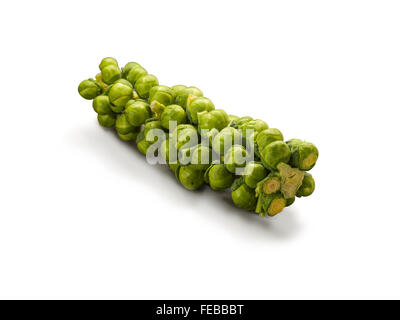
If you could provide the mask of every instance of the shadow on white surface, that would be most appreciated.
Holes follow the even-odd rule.
[[[300,231],[300,224],[296,217],[296,213],[293,207],[286,208],[284,212],[275,217],[262,218],[255,214],[236,208],[232,202],[229,189],[225,191],[215,192],[206,186],[195,192],[184,189],[175,178],[172,172],[167,166],[159,165],[152,166],[146,162],[145,158],[137,149],[133,142],[126,142],[121,140],[114,131],[100,127],[96,123],[96,126],[85,127],[75,131],[67,136],[67,141],[88,152],[94,152],[99,155],[98,162],[105,162],[105,168],[128,179],[135,183],[151,188],[158,196],[157,201],[166,202],[172,207],[176,206],[190,214],[206,216],[210,223],[217,223],[219,227],[231,232],[238,237],[261,239],[291,239]],[[173,209],[167,214],[174,214]],[[179,201],[175,201],[180,193]]]

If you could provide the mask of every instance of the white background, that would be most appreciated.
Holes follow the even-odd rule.
[[[0,137],[0,298],[53,298],[191,299],[360,298],[400,298],[399,122],[400,90],[400,3],[395,1],[129,1],[10,1],[2,3],[0,13],[1,42],[0,61],[1,114]],[[262,219],[233,207],[227,194],[207,190],[188,192],[180,186],[167,168],[150,166],[131,144],[120,141],[113,133],[98,126],[90,101],[83,100],[76,91],[79,81],[96,75],[100,59],[112,55],[122,64],[136,60],[167,85],[182,84],[198,86],[219,107],[239,116],[250,115],[282,130],[287,139],[295,137],[314,142],[320,150],[320,160],[312,171],[318,187],[311,197],[301,199],[274,219]]]

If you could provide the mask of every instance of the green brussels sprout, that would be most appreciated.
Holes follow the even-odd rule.
[[[152,144],[158,141],[158,135],[154,132],[151,130],[157,129],[162,130],[161,122],[159,119],[153,118],[149,118],[151,119],[146,120],[145,125],[143,130],[145,139]]]
[[[114,126],[116,121],[116,116],[113,114],[99,114],[97,117],[98,121],[101,126],[109,128]]]
[[[244,183],[244,181],[243,177],[242,177],[235,180],[231,187],[232,194],[232,198],[233,202],[237,207],[251,211],[255,210],[257,204],[257,200],[254,189],[251,188]]]
[[[215,164],[208,167],[208,168],[205,173],[204,176],[205,181],[209,184],[212,189],[216,191],[223,190],[229,188],[232,184],[234,180],[235,175],[228,171],[223,164]]]
[[[258,148],[258,150],[264,150],[266,146],[273,142],[278,141],[283,141],[283,136],[281,132],[278,129],[274,128],[269,128],[258,133],[257,138],[256,136],[256,141]]]
[[[117,61],[113,58],[104,58],[101,62],[99,66],[99,67],[101,71],[102,79],[106,84],[111,84],[115,82],[117,80],[121,78],[121,72],[118,65]]]
[[[125,108],[126,105],[128,101],[132,99],[133,91],[132,87],[129,82],[129,84],[123,82],[127,82],[127,81],[123,79],[123,81],[113,84],[108,94],[111,103],[111,107],[114,112],[122,112]]]
[[[174,143],[175,147],[175,149],[179,151],[182,147],[189,148],[194,146],[198,144],[198,135],[197,131],[195,127],[189,124],[179,124],[173,131],[171,135],[171,138]]]
[[[150,112],[148,104],[146,102],[138,100],[132,100],[128,101],[125,108],[125,112],[128,122],[133,126],[140,126],[145,123],[146,120],[150,118]]]
[[[178,124],[176,125],[185,124],[187,121],[186,114],[184,109],[181,106],[173,104],[166,107],[161,115],[161,121],[162,127],[168,130],[170,129],[170,121],[174,121]]]
[[[285,163],[281,163],[277,165],[281,179],[281,192],[285,199],[295,197],[296,193],[302,184],[304,176],[304,172],[296,168],[293,168],[289,165]]]
[[[136,140],[136,144],[139,151],[140,152],[145,155],[147,154],[148,147],[149,148],[152,144],[152,143],[148,141],[146,141],[144,133],[144,131],[141,131],[137,136]]]
[[[130,141],[136,139],[136,138],[140,131],[140,127],[135,127],[130,124],[127,120],[126,115],[123,113],[117,115],[116,123],[115,124],[116,130],[118,134],[122,139]]]
[[[150,146],[154,144],[158,140],[158,136],[154,134],[153,129],[161,129],[161,125],[159,120],[157,119],[148,119],[146,122],[144,127],[142,131],[137,135],[136,142],[138,149],[142,154],[146,155]]]
[[[122,140],[127,141],[131,141],[136,139],[138,135],[139,132],[131,132],[127,134],[120,134],[118,131],[117,133],[118,135]],[[137,128],[136,126],[135,128]]]
[[[167,106],[173,104],[174,100],[174,93],[172,89],[166,86],[162,85],[158,85],[151,88],[149,94],[149,102],[150,104],[155,101],[165,106]]]
[[[150,74],[146,74],[139,78],[135,83],[135,87],[136,91],[140,97],[147,99],[149,96],[150,91],[154,86],[158,86],[158,80],[155,76]]]
[[[307,171],[311,170],[315,165],[318,158],[319,154],[318,150],[314,144],[296,139],[289,140],[287,143],[291,151],[291,155],[290,164],[294,167],[298,168],[302,170]]]
[[[197,113],[198,122],[198,126],[199,130],[207,130],[216,129],[219,131],[228,126],[229,122],[229,118],[227,114],[224,110],[222,110],[216,109],[218,110],[206,111],[205,111]]]
[[[239,131],[232,127],[227,127],[223,129],[217,134],[216,134],[212,142],[212,146],[213,150],[222,156],[223,156],[226,151],[231,147],[236,144],[240,144],[241,142],[241,136]]]
[[[286,206],[286,201],[282,194],[278,192],[277,193],[271,194],[266,194],[262,193],[258,198],[257,205],[255,211],[257,213],[261,216],[264,217],[266,213],[269,216],[274,216],[282,211]]]
[[[109,97],[105,95],[101,95],[99,96],[98,96],[94,99],[92,104],[94,111],[100,115],[112,114],[113,113],[110,102]]]
[[[244,172],[244,182],[251,188],[256,188],[258,183],[266,177],[267,173],[267,171],[261,163],[252,161],[254,162],[249,162],[246,166]]]
[[[114,85],[119,83],[127,86],[133,89],[133,86],[132,85],[128,80],[124,79],[120,79],[116,81],[115,82],[110,88],[112,88]]]
[[[174,101],[176,104],[176,100],[177,96],[187,87],[184,85],[175,85],[171,87],[171,89],[174,95]]]
[[[253,120],[253,118],[249,116],[244,116],[246,117],[241,117],[235,120],[235,123],[238,127],[251,120]]]
[[[204,183],[204,172],[201,170],[199,170],[194,167],[190,165],[186,166],[179,166],[176,173],[179,181],[186,189],[191,190],[195,190],[200,188]]]
[[[260,154],[262,160],[264,165],[269,169],[276,169],[278,164],[282,162],[284,163],[288,163],[291,155],[290,150],[288,146],[285,142],[281,141],[275,141],[266,146],[263,150],[259,150]]]
[[[103,58],[99,66],[100,71],[101,70],[106,67],[110,65],[113,65],[118,67],[118,63],[117,60],[111,57],[105,57],[107,58]]]
[[[100,85],[93,79],[88,79],[81,82],[78,87],[78,91],[79,93],[84,99],[91,100],[98,96],[102,93],[102,89]]]
[[[226,169],[234,174],[237,168],[242,168],[246,166],[246,161],[248,158],[248,154],[245,148],[239,145],[233,145],[225,154],[224,158],[224,162]]]
[[[186,111],[188,118],[191,123],[196,124],[198,123],[198,119],[197,114],[200,112],[206,111],[210,111],[215,109],[214,105],[210,99],[200,96],[202,97],[197,97],[187,103]]]
[[[263,193],[268,195],[271,194],[278,192],[281,188],[281,178],[278,172],[271,172],[263,179],[257,183],[256,189],[256,193],[258,196]]]
[[[306,172],[303,179],[302,184],[298,190],[296,194],[297,197],[305,197],[309,196],[314,192],[315,188],[315,182],[311,174],[310,174]]]
[[[186,110],[188,99],[190,94],[193,97],[199,97],[203,96],[203,94],[201,90],[196,87],[190,86],[192,87],[187,87],[180,90],[176,93],[176,104],[180,105],[181,106]]]
[[[302,143],[303,141],[299,139],[290,139],[292,140],[286,141],[286,143],[292,151],[292,149],[293,147]]]
[[[293,198],[286,199],[286,207],[288,207],[292,205],[295,201],[295,197],[291,197]]]
[[[210,165],[212,160],[212,152],[210,148],[206,146],[202,145],[199,144],[191,149],[190,151],[191,155],[191,160],[190,162],[193,167],[199,170],[203,170],[207,169]]]
[[[134,86],[138,79],[145,75],[147,75],[147,71],[141,66],[139,65],[135,65],[137,66],[132,66],[126,76],[126,79]]]
[[[238,129],[241,133],[244,139],[247,135],[247,130],[252,130],[252,133],[257,133],[263,130],[268,129],[268,125],[262,120],[257,119],[255,120],[250,120],[240,124],[239,126],[238,124]]]
[[[127,76],[132,68],[137,66],[141,66],[138,63],[134,62],[129,62],[125,65],[126,66],[122,68],[122,76],[125,80],[127,77]]]

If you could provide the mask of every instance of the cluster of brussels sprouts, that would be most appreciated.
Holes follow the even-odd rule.
[[[192,86],[177,85],[170,87],[159,85],[158,79],[137,63],[131,61],[121,70],[115,58],[104,58],[99,66],[101,72],[93,79],[84,80],[79,84],[78,91],[83,98],[93,101],[93,108],[97,114],[99,124],[108,128],[114,127],[120,138],[126,141],[135,141],[139,151],[146,155],[151,152],[159,155],[174,173],[179,182],[188,190],[195,190],[207,183],[215,191],[231,188],[233,203],[238,207],[255,212],[262,216],[274,216],[293,203],[296,197],[306,197],[312,194],[315,188],[315,182],[311,174],[307,172],[313,168],[318,158],[318,149],[311,143],[296,139],[285,141],[280,130],[270,127],[263,120],[228,115],[224,110],[216,109],[212,101],[204,96],[201,90]],[[155,132],[166,133],[162,139]]]

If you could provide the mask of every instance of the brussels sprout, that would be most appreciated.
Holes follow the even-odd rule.
[[[281,178],[278,172],[271,172],[263,179],[257,183],[256,190],[256,194],[259,195],[263,193],[269,195],[267,194],[272,194],[278,192],[281,188]]]
[[[290,139],[292,140],[286,141],[286,143],[292,151],[292,149],[293,147],[302,143],[303,141],[299,139]]]
[[[135,127],[130,124],[127,120],[126,115],[123,113],[117,115],[116,123],[115,124],[116,130],[121,139],[128,141],[136,139],[140,131],[140,127]]]
[[[99,114],[97,117],[98,121],[101,126],[109,128],[114,126],[116,121],[116,116],[113,114]]]
[[[278,129],[270,128],[263,120],[229,115],[223,110],[216,110],[211,100],[205,97],[199,88],[180,85],[169,87],[160,84],[154,75],[149,75],[145,69],[136,62],[129,62],[121,70],[116,60],[109,57],[103,59],[99,65],[100,71],[95,78],[82,81],[78,87],[79,94],[84,98],[93,100],[93,108],[96,112],[99,124],[108,128],[114,126],[119,137],[125,141],[135,140],[138,150],[145,155],[162,156],[181,184],[189,190],[199,189],[205,182],[214,190],[223,190],[231,186],[232,200],[237,207],[253,210],[261,216],[273,216],[294,203],[296,197],[305,197],[311,195],[315,188],[315,180],[307,171],[312,169],[318,158],[318,149],[311,143],[297,139],[293,139],[285,142],[282,134]],[[201,134],[202,141],[198,142]]]
[[[136,140],[136,144],[138,149],[142,154],[146,155],[147,153],[148,148],[153,144],[149,142],[145,139],[144,131],[141,131],[137,136]]]
[[[283,136],[281,132],[277,129],[273,128],[269,128],[258,133],[256,140],[257,146],[258,146],[258,150],[264,150],[266,146],[273,142],[278,141],[283,141]]]
[[[236,144],[240,144],[241,142],[241,136],[239,132],[239,131],[232,127],[227,127],[223,129],[217,134],[216,134],[212,142],[212,146],[213,150],[222,156],[224,155],[224,152],[229,151],[227,150]]]
[[[186,189],[191,190],[195,190],[200,188],[204,183],[204,176],[203,178],[204,172],[201,170],[199,170],[194,167],[190,165],[186,166],[179,166],[176,173],[177,177],[180,182]]]
[[[233,145],[225,154],[224,159],[224,163],[228,171],[235,173],[236,169],[238,168],[242,168],[246,166],[246,161],[248,158],[248,154],[245,148],[241,146],[237,145]]]
[[[145,125],[143,130],[145,139],[152,144],[158,141],[158,132],[155,132],[152,130],[157,129],[162,130],[161,122],[159,119],[153,118],[149,118],[151,119],[146,120]]]
[[[148,150],[151,145],[158,141],[158,136],[154,134],[153,129],[161,129],[161,125],[159,120],[157,119],[148,119],[145,124],[143,131],[141,131],[138,135],[136,139],[136,143],[138,148],[140,152],[146,155]]]
[[[315,165],[318,158],[319,154],[318,150],[314,144],[296,139],[289,140],[287,143],[291,151],[291,155],[290,164],[294,167],[298,168],[302,170],[307,171],[311,170]]]
[[[235,122],[238,127],[242,125],[251,120],[253,120],[253,118],[249,116],[243,116],[245,117],[241,117],[235,120]]]
[[[122,77],[126,79],[131,69],[137,66],[141,66],[138,63],[134,62],[130,62],[126,64],[125,67],[122,68]]]
[[[257,202],[257,200],[254,189],[251,188],[244,183],[244,181],[243,177],[236,179],[232,185],[231,189],[232,191],[232,199],[234,203],[237,207],[245,209],[251,211],[255,210]]]
[[[303,179],[302,184],[298,190],[296,194],[297,197],[305,197],[309,196],[314,192],[315,188],[315,182],[311,174],[310,174],[306,172]]]
[[[282,194],[278,192],[273,194],[267,194],[269,195],[262,193],[258,198],[257,205],[255,211],[257,213],[261,216],[264,217],[266,213],[269,216],[274,216],[279,213],[284,209],[286,205],[286,201]]]
[[[264,121],[257,119],[255,120],[250,120],[238,125],[238,129],[241,133],[244,138],[247,136],[247,131],[251,129],[252,133],[257,133],[266,129],[268,129],[268,125]]]
[[[215,109],[214,105],[211,100],[205,97],[197,97],[187,103],[186,111],[188,118],[191,123],[196,124],[198,123],[198,119],[197,114],[200,112],[206,111],[210,111]]]
[[[119,84],[117,83],[125,85],[133,89],[133,86],[132,85],[128,80],[124,79],[120,79],[116,81],[115,81],[113,85],[109,87],[111,88],[110,89],[116,84]]]
[[[125,83],[121,81],[114,84],[112,86],[108,94],[111,103],[111,107],[114,112],[122,112],[124,109],[128,101],[132,99],[133,90],[131,85],[127,83]],[[126,82],[128,81],[124,80],[122,80]]]
[[[286,199],[286,207],[288,207],[292,205],[295,201],[295,197],[291,197],[293,198]]]
[[[227,114],[224,110],[216,109],[218,110],[206,111],[205,111],[197,113],[198,122],[198,126],[199,130],[207,130],[216,129],[219,131],[228,126],[229,122],[229,118]]]
[[[145,75],[147,75],[147,71],[141,66],[140,65],[136,65],[131,67],[126,77],[127,80],[134,86],[138,79]]]
[[[164,128],[169,130],[170,128],[170,121],[174,121],[178,124],[176,125],[185,124],[187,121],[186,114],[184,109],[181,106],[173,104],[175,105],[170,105],[166,107],[161,115],[161,123],[163,127]]]
[[[190,162],[193,167],[199,170],[204,170],[208,168],[210,166],[212,157],[212,152],[210,148],[206,146],[202,145],[199,144],[191,149],[190,151],[191,155],[191,160]]]
[[[84,99],[91,100],[93,99],[102,93],[102,89],[100,85],[93,79],[88,79],[81,82],[78,87],[78,91],[79,93]]]
[[[261,163],[255,162],[249,162],[246,166],[244,172],[244,182],[251,188],[256,188],[258,182],[259,182],[265,178],[267,174],[267,171]]]
[[[216,191],[223,190],[229,188],[232,184],[234,180],[235,175],[228,171],[223,164],[214,164],[209,167],[206,171],[204,175],[204,177],[205,181],[209,184],[212,189]]]
[[[118,67],[118,63],[117,60],[111,57],[105,57],[107,58],[103,58],[99,66],[100,71],[101,70],[106,67],[110,65],[113,65]]]
[[[195,97],[199,97],[203,96],[203,94],[201,90],[197,88],[192,86],[193,87],[187,87],[178,91],[176,94],[176,104],[180,105],[181,106],[186,110],[188,97],[191,95]]]
[[[121,72],[118,65],[117,61],[113,58],[104,58],[101,62],[99,66],[100,70],[101,70],[102,80],[107,84],[111,84],[113,83],[121,77]]]
[[[127,141],[131,141],[136,139],[138,135],[138,132],[131,132],[127,134],[120,134],[118,131],[117,133],[118,135],[122,140]],[[136,126],[135,128],[137,128]]]
[[[302,183],[304,176],[304,172],[296,168],[293,168],[289,165],[285,163],[280,163],[277,167],[279,171],[279,174],[281,178],[281,192],[285,199],[291,198],[295,196]]]
[[[277,141],[270,143],[267,147],[262,150],[259,150],[260,154],[262,160],[264,165],[269,169],[276,169],[278,164],[282,162],[287,163],[289,162],[291,153],[289,148],[287,144],[282,141]]]
[[[175,85],[171,87],[171,89],[174,95],[174,101],[176,104],[176,100],[177,96],[187,87],[184,85]]]
[[[151,88],[149,94],[149,103],[152,104],[152,102],[156,101],[161,104],[165,106],[167,106],[173,104],[174,100],[174,93],[172,89],[166,86],[162,85],[158,85]]]
[[[135,83],[135,87],[136,91],[140,97],[147,99],[149,96],[150,91],[154,86],[158,86],[158,80],[155,76],[150,74],[146,74],[139,78]]]
[[[127,117],[128,122],[133,126],[140,126],[145,123],[145,122],[149,117],[150,119],[150,112],[149,107],[147,103],[139,100],[130,100],[126,105],[125,109],[125,113]]]
[[[94,99],[92,104],[94,111],[100,115],[112,114],[113,113],[110,102],[109,97],[105,95],[101,95],[99,96],[98,96]]]
[[[198,144],[198,135],[197,131],[195,127],[189,124],[179,124],[171,134],[171,138],[174,143],[175,148],[179,151],[182,147],[189,148],[194,146]]]

